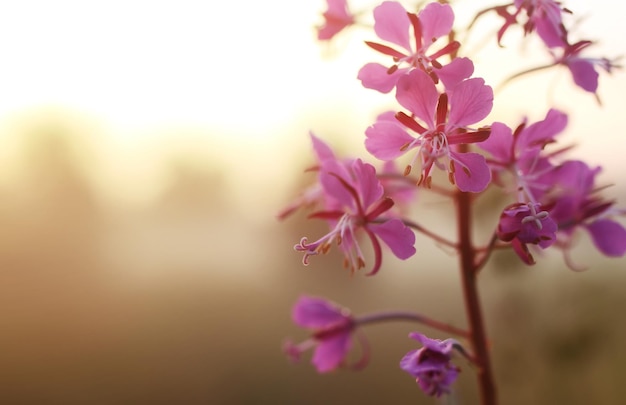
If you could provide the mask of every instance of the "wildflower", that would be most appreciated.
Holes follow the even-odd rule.
[[[555,60],[554,65],[559,64],[565,66],[570,70],[575,84],[584,90],[591,93],[597,93],[599,73],[595,68],[599,68],[609,73],[617,66],[615,62],[605,57],[600,58],[582,57],[581,52],[593,44],[593,42],[588,40],[584,40],[571,44],[565,42],[561,44],[561,55],[559,56],[553,51],[552,53]]]
[[[404,173],[409,174],[417,157],[421,158],[421,174],[418,183],[428,186],[431,182],[431,170],[433,166],[448,172],[449,180],[462,191],[479,192],[486,188],[491,178],[490,171],[483,156],[472,152],[460,153],[454,146],[484,141],[490,134],[489,128],[473,130],[467,127],[485,118],[491,110],[493,103],[493,90],[479,78],[465,79],[447,93],[439,94],[435,85],[426,73],[416,69],[401,78],[397,84],[396,98],[401,105],[410,111],[411,115],[401,112],[396,114],[396,119],[406,127],[417,133],[417,137],[410,135],[402,126],[388,120],[380,120],[366,130],[366,149],[373,155],[382,160],[392,160],[417,147],[418,151]]]
[[[505,172],[510,173],[514,178],[515,190],[519,192],[518,202],[538,202],[550,186],[541,181],[541,177],[554,168],[544,150],[547,145],[556,142],[556,136],[564,130],[568,121],[567,115],[557,109],[550,109],[544,119],[529,125],[525,119],[514,131],[503,123],[495,122],[491,125],[491,133],[488,139],[477,144],[478,147],[490,153],[492,157],[487,160],[497,182],[502,182],[501,178]]]
[[[386,66],[376,63],[369,63],[362,67],[357,76],[364,87],[377,90],[383,93],[387,93],[393,89],[399,78],[412,69],[419,68],[430,74],[436,82],[442,74],[442,80],[457,71],[467,72],[469,59],[461,58],[449,66],[443,66],[437,59],[443,56],[453,54],[460,46],[459,41],[453,41],[433,52],[429,52],[432,45],[440,38],[450,34],[454,20],[454,14],[450,5],[434,2],[429,4],[417,14],[407,12],[400,3],[392,1],[386,1],[374,9],[374,16],[375,22],[374,29],[378,37],[383,40],[398,46],[399,50],[383,44],[372,42],[365,43],[373,49],[393,58],[394,64],[390,66]],[[469,77],[473,71],[473,64],[470,70],[465,77]]]
[[[307,296],[301,296],[292,309],[292,319],[297,325],[311,330],[312,334],[310,338],[298,344],[287,341],[283,348],[284,352],[295,362],[299,361],[302,353],[310,348],[314,350],[311,362],[320,374],[332,371],[343,365],[346,358],[352,347],[353,334],[355,330],[355,323],[349,311],[325,299]],[[361,367],[365,365],[368,356],[365,356],[356,364]]]
[[[567,36],[567,32],[563,24],[562,19],[563,13],[571,13],[571,11],[561,6],[560,2],[552,0],[514,0],[513,3],[491,7],[478,13],[472,24],[482,15],[493,10],[506,21],[498,31],[497,36],[497,44],[501,44],[502,37],[509,27],[516,25],[522,26],[525,35],[535,32],[548,47],[558,46],[560,41]],[[523,11],[526,17],[520,22],[518,20]],[[508,10],[513,7],[513,12]]]
[[[552,192],[545,197],[554,201],[554,206],[551,210],[551,215],[558,224],[561,244],[565,247],[570,247],[573,234],[579,228],[585,229],[600,252],[611,257],[620,257],[626,255],[626,229],[611,217],[624,214],[624,211],[613,208],[614,202],[603,199],[599,194],[599,189],[594,182],[601,168],[591,168],[582,161],[573,160],[562,163],[545,181],[552,183]]]
[[[324,25],[318,28],[318,40],[330,40],[337,34],[345,28],[355,23],[354,15],[350,12],[347,4],[347,0],[327,0],[327,10],[323,13]]]
[[[429,338],[419,333],[414,332],[408,336],[420,342],[423,346],[422,348],[409,352],[400,360],[400,368],[415,377],[418,385],[427,395],[439,397],[450,392],[450,386],[457,379],[460,369],[451,363],[452,350],[460,345],[453,339],[447,339],[443,341]]]
[[[557,225],[546,210],[542,210],[541,204],[535,203],[515,203],[505,208],[501,215],[497,230],[497,235],[501,241],[512,242],[512,247],[517,254],[525,263],[530,265],[535,263],[533,258],[528,249],[527,244],[537,245],[542,248],[546,248],[553,244],[556,238]]]
[[[382,251],[379,239],[391,248],[393,254],[400,259],[406,259],[414,254],[415,235],[400,219],[381,217],[395,204],[391,198],[383,196],[384,190],[378,178],[374,167],[358,159],[346,163],[331,159],[322,162],[320,172],[320,182],[327,201],[326,208],[309,216],[327,220],[331,226],[331,231],[316,241],[310,244],[305,236],[293,247],[297,251],[304,252],[303,263],[307,265],[311,256],[327,252],[333,243],[338,244],[345,256],[345,265],[353,271],[365,267],[365,258],[359,245],[357,232],[362,231],[370,238],[374,252],[374,264],[368,275],[373,275],[379,270],[382,262]]]

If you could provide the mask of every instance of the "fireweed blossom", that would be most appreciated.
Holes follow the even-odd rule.
[[[353,345],[353,335],[356,326],[352,316],[348,310],[322,298],[306,296],[301,296],[292,308],[292,320],[299,326],[311,330],[312,334],[310,338],[298,344],[288,341],[283,345],[283,350],[292,361],[296,362],[300,360],[302,353],[310,349],[314,351],[311,361],[319,373],[324,373],[332,371],[343,365]],[[364,353],[363,358],[353,366],[362,367],[367,363],[367,353]]]
[[[320,27],[318,27],[318,39],[327,41],[332,39],[334,36],[347,27],[355,23],[355,18],[348,8],[347,0],[327,0],[327,10],[322,15],[324,19],[324,24]]]
[[[488,8],[478,13],[472,24],[482,15],[488,12],[494,11],[505,20],[503,26],[498,30],[497,37],[497,41],[500,45],[504,34],[512,25],[522,25],[525,35],[535,32],[548,47],[558,46],[558,43],[567,36],[567,32],[563,24],[563,13],[571,13],[571,11],[561,6],[561,2],[550,0],[515,0],[515,2]],[[526,16],[520,22],[520,16],[522,13]]]
[[[550,212],[551,217],[557,222],[559,227],[558,242],[563,248],[567,249],[571,247],[574,234],[576,230],[581,228],[587,231],[597,249],[603,254],[610,257],[623,257],[626,253],[626,231],[623,226],[611,217],[618,215],[624,215],[626,211],[613,208],[614,201],[606,201],[599,193],[601,188],[596,185],[595,178],[600,172],[600,167],[590,168],[585,162],[573,160],[563,163],[544,180],[550,183],[553,191],[545,196],[546,199],[552,199],[554,206]]]
[[[388,213],[390,217],[401,217],[409,204],[415,201],[416,189],[413,183],[404,177],[393,161],[389,161],[384,163],[377,175],[384,190],[384,195],[392,199],[395,203]],[[318,180],[306,188],[289,204],[277,214],[278,219],[282,220],[292,215],[300,209],[319,210],[336,207],[338,203],[331,195],[325,193],[318,176]],[[304,171],[319,174],[324,161],[331,160],[348,167],[352,164],[353,159],[346,158],[338,159],[330,146],[314,134],[310,133],[313,149],[316,159],[316,163]]]
[[[550,161],[544,147],[556,142],[556,137],[566,128],[568,121],[567,115],[557,109],[550,109],[544,119],[529,125],[525,119],[514,131],[502,122],[494,122],[491,126],[491,133],[488,139],[476,145],[491,155],[487,162],[492,171],[495,183],[503,186],[512,183],[514,190],[517,194],[517,201],[537,203],[550,186],[541,181],[542,176],[554,169],[554,165]],[[512,177],[512,182],[504,178],[507,173]]]
[[[511,242],[512,247],[515,252],[526,264],[531,265],[535,263],[534,259],[527,246],[529,244],[537,245],[543,249],[547,248],[555,242],[556,238],[557,225],[553,219],[549,216],[549,212],[542,209],[541,205],[537,203],[515,203],[505,208],[502,213],[498,224],[497,235],[500,240],[507,242]]]
[[[432,166],[447,171],[450,182],[457,185],[461,191],[477,192],[484,191],[491,179],[491,173],[485,159],[481,154],[470,152],[461,153],[456,149],[457,145],[474,143],[483,141],[489,137],[490,128],[474,130],[467,127],[482,120],[490,113],[493,103],[493,91],[480,77],[463,80],[447,93],[440,94],[430,77],[422,70],[413,70],[398,80],[396,100],[412,114],[401,113],[396,114],[396,118],[403,126],[387,119],[379,120],[366,130],[365,148],[375,157],[382,160],[394,160],[414,148],[419,149],[404,173],[409,174],[417,158],[421,159],[421,173],[418,184],[430,185]],[[417,137],[410,135],[404,127],[418,133]]]
[[[429,338],[419,333],[414,332],[409,335],[409,337],[416,340],[421,343],[423,347],[409,352],[400,360],[400,368],[414,377],[418,385],[427,395],[439,397],[443,394],[450,394],[450,388],[458,376],[460,369],[452,364],[451,360],[454,348],[461,350],[458,342],[453,339],[447,339],[443,341]]]
[[[582,57],[582,52],[594,43],[588,40],[584,40],[573,44],[562,42],[559,47],[550,51],[555,61],[553,65],[562,65],[568,68],[576,85],[586,91],[592,93],[596,93],[598,86],[598,82],[599,74],[596,68],[600,68],[610,74],[617,66],[614,61],[604,57],[600,58]]]
[[[436,83],[440,79],[445,83],[450,80],[456,80],[448,76],[455,76],[460,69],[470,71],[463,74],[468,78],[473,72],[473,67],[467,58],[454,59],[450,64],[443,66],[437,59],[443,56],[454,54],[460,45],[458,41],[452,41],[435,51],[430,52],[430,48],[442,37],[449,35],[452,30],[454,19],[454,14],[450,5],[434,2],[427,5],[417,14],[407,12],[399,2],[386,1],[374,9],[374,17],[375,21],[374,30],[379,38],[400,48],[398,49],[386,45],[374,42],[365,42],[371,48],[393,58],[393,63],[390,67],[377,63],[368,63],[360,69],[357,77],[362,83],[364,87],[384,93],[390,92],[395,86],[399,78],[414,68],[418,68],[429,74]]]
[[[315,212],[309,217],[327,220],[331,226],[331,231],[311,244],[305,236],[294,246],[295,250],[304,253],[303,264],[308,265],[310,257],[328,251],[333,243],[337,244],[345,255],[344,265],[354,271],[365,267],[365,257],[358,243],[358,231],[364,232],[368,237],[374,250],[374,264],[368,275],[377,274],[382,262],[381,240],[389,247],[394,255],[403,260],[412,256],[415,252],[415,235],[399,218],[388,218],[381,216],[395,205],[392,199],[384,196],[384,190],[373,166],[356,159],[348,164],[329,159],[321,164],[319,179],[328,203],[324,210]]]

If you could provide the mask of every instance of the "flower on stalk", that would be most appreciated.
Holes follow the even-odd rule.
[[[584,90],[591,93],[596,93],[598,86],[598,82],[599,74],[596,68],[600,68],[610,74],[614,68],[618,67],[615,62],[605,57],[598,58],[586,57],[581,56],[581,52],[593,44],[593,42],[588,40],[583,40],[572,44],[567,43],[566,41],[562,42],[557,50],[560,50],[560,56],[554,51],[551,52],[555,60],[554,65],[562,65],[567,67],[571,73],[575,84]]]
[[[518,194],[517,202],[537,202],[551,186],[542,181],[542,176],[554,169],[554,165],[549,160],[544,148],[550,144],[556,142],[556,136],[564,130],[568,122],[567,114],[555,109],[550,109],[543,120],[528,125],[526,118],[514,131],[503,123],[495,122],[491,125],[491,133],[488,139],[477,144],[479,148],[490,153],[491,157],[486,160],[491,169],[496,183],[503,185],[507,183],[501,178],[507,173],[513,176],[514,189]]]
[[[461,191],[477,192],[484,191],[491,179],[491,173],[482,154],[467,152],[459,152],[456,146],[484,141],[489,137],[490,129],[485,127],[475,130],[467,127],[482,120],[490,113],[493,103],[493,91],[480,77],[463,80],[447,92],[440,94],[431,78],[424,71],[415,69],[399,79],[396,92],[397,101],[409,111],[411,115],[401,112],[396,114],[397,121],[403,125],[385,119],[379,120],[366,130],[365,148],[377,158],[383,160],[394,160],[414,148],[419,150],[404,172],[409,174],[417,158],[421,159],[421,173],[418,184],[430,185],[432,166],[447,171],[450,182],[457,185]],[[419,134],[415,137],[406,131],[404,126]]]
[[[595,184],[595,179],[601,168],[591,168],[582,161],[573,160],[562,163],[546,180],[553,185],[552,192],[545,197],[554,201],[554,206],[551,210],[551,215],[558,224],[559,228],[559,244],[565,248],[570,248],[573,235],[577,229],[582,228],[588,232],[596,248],[605,255],[611,257],[623,257],[626,253],[626,229],[619,223],[611,218],[616,215],[622,215],[626,212],[613,207],[615,201],[607,201],[599,195],[600,188]]]
[[[458,367],[452,364],[451,360],[454,348],[460,349],[459,343],[453,339],[447,339],[443,341],[429,338],[419,333],[414,332],[409,335],[412,339],[419,341],[423,347],[409,352],[400,360],[400,368],[415,377],[418,385],[427,395],[439,397],[443,394],[450,394],[450,387],[457,378],[460,371]]]
[[[498,44],[501,44],[502,37],[509,27],[516,25],[522,26],[525,35],[535,32],[548,47],[558,46],[559,41],[567,36],[567,32],[563,24],[562,19],[564,13],[571,13],[571,11],[561,6],[561,2],[550,0],[514,0],[513,3],[491,7],[480,12],[476,16],[473,23],[482,15],[488,12],[494,11],[505,20],[503,26],[498,30],[497,37]],[[518,21],[523,11],[525,15],[525,19]]]
[[[399,78],[414,68],[424,70],[436,83],[440,78],[445,84],[450,75],[455,75],[457,71],[462,70],[467,78],[473,73],[473,66],[467,58],[454,59],[450,64],[443,66],[437,59],[443,56],[454,54],[460,46],[459,42],[454,40],[434,51],[429,50],[433,44],[437,42],[439,38],[450,35],[454,20],[454,14],[450,5],[434,2],[427,5],[417,14],[408,12],[400,3],[393,1],[386,1],[374,9],[374,17],[375,21],[374,30],[379,38],[399,47],[399,50],[390,46],[374,42],[365,42],[373,49],[393,58],[393,65],[387,66],[377,63],[368,63],[359,70],[358,77],[364,87],[387,93],[394,88]]]
[[[332,39],[338,33],[355,22],[355,17],[350,11],[347,4],[347,0],[327,0],[327,10],[323,13],[324,25],[318,28],[318,39],[327,41]]]
[[[548,211],[542,210],[541,204],[535,203],[516,203],[510,205],[504,209],[500,217],[497,230],[497,235],[500,240],[507,242],[511,242],[513,248],[517,255],[527,264],[531,265],[535,263],[534,259],[528,249],[527,244],[537,245],[543,249],[547,248],[554,243],[556,239],[557,225],[553,219],[549,215]]]
[[[383,195],[384,190],[374,167],[357,159],[346,163],[332,159],[327,159],[321,163],[319,178],[326,200],[326,204],[323,210],[312,213],[309,217],[327,220],[331,227],[331,231],[311,244],[305,236],[293,248],[304,253],[303,262],[307,266],[310,256],[328,252],[333,243],[337,244],[345,255],[344,265],[354,271],[365,267],[365,257],[358,243],[358,232],[361,231],[366,234],[371,242],[374,252],[374,264],[368,275],[376,274],[382,265],[382,248],[379,240],[383,241],[391,250],[394,255],[401,259],[407,259],[415,253],[415,235],[399,218],[389,218],[382,216],[395,205],[392,199]]]
[[[318,372],[323,373],[332,371],[343,365],[352,347],[355,323],[348,310],[322,298],[306,296],[301,296],[292,309],[292,319],[298,326],[312,330],[312,334],[310,338],[298,344],[288,341],[283,345],[283,350],[292,361],[297,362],[301,359],[302,353],[310,349],[314,350],[311,361]],[[365,352],[361,360],[354,364],[353,367],[360,368],[366,365],[369,353]]]

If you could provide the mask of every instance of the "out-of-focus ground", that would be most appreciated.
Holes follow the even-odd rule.
[[[284,338],[304,339],[307,334],[291,324],[288,309],[300,293],[329,296],[357,313],[388,308],[419,310],[462,327],[465,323],[454,257],[418,236],[418,257],[402,264],[388,256],[387,264],[376,277],[348,276],[333,253],[304,268],[291,246],[303,235],[321,235],[323,226],[305,224],[301,214],[280,224],[274,217],[283,198],[261,193],[234,192],[229,170],[218,161],[221,151],[197,144],[197,149],[165,148],[135,155],[132,164],[143,165],[154,152],[148,176],[138,177],[130,162],[105,147],[97,125],[76,115],[33,111],[3,127],[3,169],[0,173],[0,399],[3,404],[401,404],[432,403],[397,366],[400,356],[415,347],[406,335],[417,327],[407,324],[374,326],[366,331],[373,350],[371,366],[362,372],[345,371],[319,376],[307,362],[292,366],[280,351]],[[526,269],[505,253],[495,254],[494,265],[484,270],[480,284],[502,404],[621,404],[626,392],[621,380],[626,364],[624,311],[626,307],[626,271],[623,260],[602,259],[583,237],[574,258],[592,269],[576,274],[565,268],[558,252],[539,259],[539,265]],[[475,404],[476,392],[472,367],[460,361],[463,372],[457,391],[458,404]],[[284,203],[297,194],[299,184],[294,181],[284,193]],[[445,225],[446,205],[431,220]],[[305,150],[296,151],[303,168],[310,162]],[[141,188],[152,181],[160,187]],[[135,196],[129,185],[136,181]],[[126,177],[118,165],[128,168]]]

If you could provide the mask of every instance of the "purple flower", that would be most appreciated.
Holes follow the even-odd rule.
[[[415,377],[418,385],[427,395],[439,397],[450,392],[450,387],[458,376],[460,369],[451,363],[452,350],[459,344],[454,339],[447,339],[443,341],[429,338],[419,333],[414,332],[408,336],[420,342],[423,346],[422,348],[409,352],[400,360],[400,368]]]
[[[626,255],[626,231],[622,225],[611,218],[615,215],[622,215],[624,211],[613,208],[614,202],[603,199],[599,194],[599,189],[595,182],[595,177],[600,173],[600,168],[590,168],[584,161],[565,161],[545,180],[551,182],[554,191],[545,197],[552,200],[554,205],[550,214],[558,224],[559,228],[560,243],[566,247],[570,246],[573,233],[579,228],[583,228],[589,233],[594,244],[603,254],[613,257],[620,257]]]
[[[543,120],[527,125],[526,119],[513,131],[503,123],[496,122],[491,125],[491,133],[488,139],[476,145],[482,149],[490,153],[492,157],[487,161],[492,170],[496,183],[507,184],[502,179],[504,172],[512,175],[516,190],[519,192],[518,202],[524,202],[528,201],[537,202],[551,185],[542,180],[542,176],[554,169],[554,165],[550,162],[544,149],[547,145],[556,142],[556,136],[564,130],[568,121],[567,115],[555,109],[550,109]]]
[[[479,78],[465,79],[455,86],[452,91],[440,94],[430,77],[422,71],[415,69],[398,80],[396,96],[399,103],[410,111],[410,115],[401,112],[396,115],[397,120],[406,127],[417,133],[417,137],[412,136],[399,124],[386,119],[378,121],[366,130],[366,149],[373,155],[382,160],[392,160],[417,147],[418,151],[405,173],[409,173],[416,158],[421,157],[421,173],[419,184],[429,185],[431,181],[431,171],[434,166],[448,172],[449,178],[462,191],[477,192],[484,191],[492,178],[484,157],[477,153],[464,153],[458,152],[455,145],[466,144],[484,141],[490,134],[489,128],[473,130],[467,127],[482,120],[490,113],[493,103],[493,90]]]
[[[330,40],[341,31],[355,22],[354,16],[350,11],[347,4],[347,0],[327,0],[327,10],[323,13],[324,25],[318,28],[318,40]]]
[[[562,14],[571,12],[561,6],[560,2],[552,0],[515,0],[514,3],[492,7],[484,10],[479,13],[477,17],[489,11],[494,11],[506,20],[503,25],[498,31],[497,36],[498,45],[500,44],[503,36],[510,26],[515,25],[522,25],[525,35],[535,32],[548,47],[558,46],[567,33],[562,23]],[[518,20],[523,11],[526,17],[522,22]],[[513,12],[509,11],[509,7],[513,7]]]
[[[352,335],[355,329],[355,324],[348,310],[322,298],[301,296],[292,309],[292,319],[297,325],[312,331],[310,338],[298,344],[287,341],[283,347],[283,351],[295,362],[299,361],[303,352],[309,349],[315,350],[311,361],[320,374],[333,371],[342,365],[352,347]],[[358,365],[364,366],[367,359],[365,355]]]
[[[374,264],[368,275],[373,275],[380,269],[382,261],[381,239],[397,258],[406,259],[414,254],[415,235],[400,219],[381,216],[395,205],[391,198],[384,196],[384,189],[373,166],[363,162],[359,159],[345,162],[331,158],[323,161],[320,167],[320,181],[325,198],[326,204],[324,209],[313,213],[309,217],[327,220],[331,228],[330,232],[310,244],[305,236],[293,247],[297,251],[304,252],[303,263],[307,265],[311,256],[327,252],[333,243],[337,244],[344,253],[346,266],[355,271],[365,266],[364,255],[358,243],[358,232],[364,232],[370,240],[374,251]]]
[[[588,40],[584,40],[571,44],[564,42],[560,45],[561,55],[557,56],[553,51],[553,56],[555,60],[555,64],[560,64],[565,66],[570,70],[575,84],[584,90],[591,93],[596,93],[598,86],[598,82],[599,74],[596,68],[600,68],[609,73],[616,67],[614,62],[605,57],[599,58],[583,57],[581,52],[593,44],[593,42]]]
[[[542,248],[547,248],[555,242],[556,238],[557,225],[547,211],[541,210],[541,205],[537,203],[515,203],[505,208],[501,215],[497,230],[497,236],[503,241],[508,242],[512,242],[512,247],[519,257],[527,264],[534,264],[534,260],[528,249],[527,244],[532,244],[540,246]]]
[[[373,42],[365,42],[368,46],[394,59],[394,65],[386,66],[376,63],[368,63],[359,71],[358,76],[364,87],[377,90],[383,93],[387,93],[393,89],[399,78],[412,69],[417,68],[424,70],[437,82],[440,77],[443,82],[458,80],[455,76],[461,74],[465,79],[473,73],[473,64],[466,58],[453,59],[452,63],[445,66],[438,62],[439,57],[454,53],[460,46],[459,41],[452,41],[435,51],[430,51],[431,46],[440,38],[446,36],[451,32],[454,20],[454,14],[450,5],[433,2],[425,6],[418,14],[410,13],[398,2],[386,1],[374,9],[374,16],[375,22],[374,29],[379,38],[397,46],[399,50],[386,45]]]

